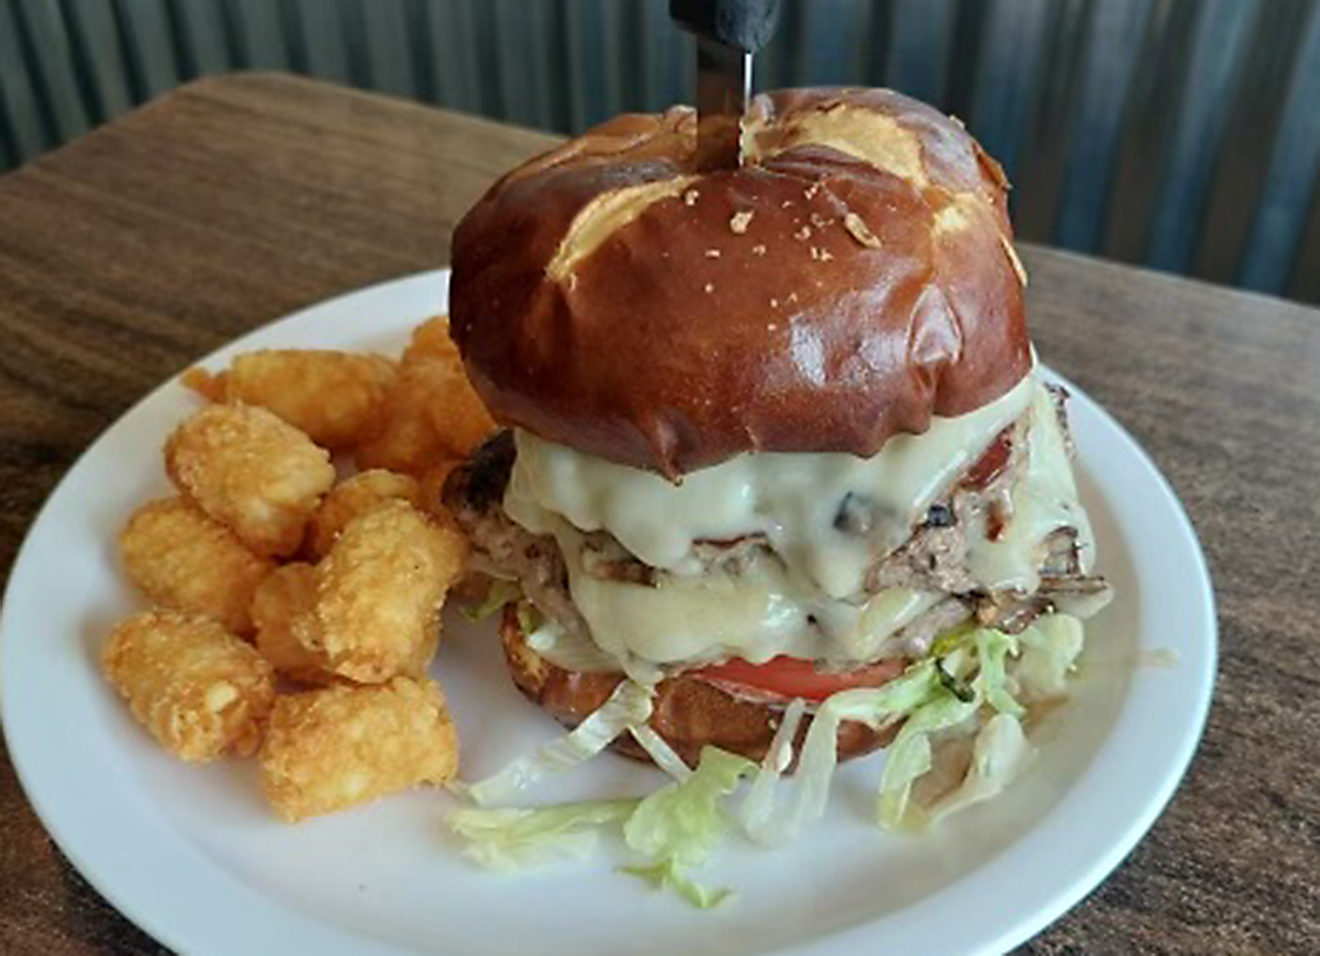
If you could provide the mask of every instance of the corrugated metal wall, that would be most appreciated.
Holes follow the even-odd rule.
[[[760,87],[829,83],[888,84],[959,115],[1011,172],[1018,231],[1026,238],[1320,302],[1320,0],[785,0],[787,13],[776,40],[760,59]],[[192,77],[240,69],[288,70],[540,127],[572,133],[620,110],[654,110],[692,97],[688,42],[668,21],[666,0],[0,0],[0,167],[13,166]]]

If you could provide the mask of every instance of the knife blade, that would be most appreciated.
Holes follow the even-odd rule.
[[[740,124],[752,94],[753,56],[772,35],[777,24],[779,0],[670,0],[670,15],[681,27],[696,35],[697,48],[698,165],[702,168],[732,168],[741,164]]]

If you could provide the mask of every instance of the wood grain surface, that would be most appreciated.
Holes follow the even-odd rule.
[[[6,575],[25,530],[56,481],[94,437],[154,385],[228,339],[298,307],[372,282],[447,262],[449,231],[468,205],[507,166],[554,141],[547,136],[285,77],[249,75],[210,80],[181,89],[0,181],[0,567]],[[1310,585],[1320,551],[1320,311],[1028,246],[1031,320],[1041,355],[1104,404],[1145,446],[1182,496],[1207,550],[1218,594],[1222,635],[1221,673],[1205,741],[1173,803],[1127,862],[1083,903],[1020,951],[1035,954],[1313,954],[1320,951],[1320,609]],[[8,760],[0,758],[0,953],[21,956],[164,951],[103,902],[54,848],[23,796]]]

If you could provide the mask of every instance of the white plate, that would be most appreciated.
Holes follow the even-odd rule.
[[[926,955],[1002,952],[1039,931],[1089,891],[1130,851],[1169,799],[1194,750],[1208,707],[1215,669],[1216,619],[1206,566],[1193,531],[1170,488],[1130,436],[1075,387],[1072,414],[1084,494],[1098,535],[1102,569],[1117,587],[1117,602],[1092,624],[1074,699],[1045,723],[1042,758],[1005,798],[975,808],[922,838],[884,836],[866,822],[879,761],[856,761],[841,773],[827,819],[801,844],[774,852],[734,841],[708,876],[737,890],[734,902],[704,914],[613,871],[612,848],[601,858],[508,877],[475,870],[460,855],[441,823],[452,798],[429,790],[293,827],[275,822],[263,803],[251,763],[186,767],[157,750],[98,675],[97,652],[112,621],[139,605],[113,564],[113,537],[134,505],[168,489],[159,464],[162,438],[196,401],[174,381],[155,391],[104,434],[70,471],[38,516],[12,572],[0,622],[0,697],[9,752],[38,814],[68,857],[115,906],[163,942],[188,954],[573,954],[775,953]],[[511,689],[491,631],[454,620],[436,667],[457,712],[467,776],[483,775],[555,731],[551,721]],[[410,327],[444,307],[448,273],[430,273],[380,285],[308,309],[247,336],[206,360],[214,368],[245,349],[288,346],[399,350]],[[648,791],[660,782],[658,772],[607,755],[542,797]],[[1167,650],[1178,656],[1174,666],[1152,664]]]

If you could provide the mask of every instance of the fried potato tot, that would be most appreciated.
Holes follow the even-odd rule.
[[[419,476],[433,463],[446,456],[446,447],[435,428],[427,406],[435,399],[427,369],[414,364],[403,365],[385,400],[382,428],[376,436],[358,446],[355,461],[360,470],[382,469]]]
[[[415,328],[410,337],[410,341],[403,354],[403,362],[413,362],[423,358],[431,358],[454,364],[461,364],[461,356],[451,336],[448,315],[436,315]]]
[[[376,437],[359,447],[357,461],[359,468],[383,468],[419,476],[439,460],[463,458],[497,427],[468,380],[457,351],[448,334],[448,320],[438,316],[416,329],[385,402],[384,427]]]
[[[136,509],[118,539],[120,560],[130,580],[156,605],[198,613],[212,617],[233,634],[246,635],[254,629],[249,611],[257,586],[274,570],[273,562],[250,551],[232,531],[180,496],[150,502]]]
[[[324,654],[333,673],[364,683],[379,683],[401,673],[419,677],[428,665],[439,636],[438,612],[448,587],[462,572],[467,554],[467,540],[454,528],[437,524],[405,501],[391,499],[349,522],[317,569],[317,598],[315,619],[295,631],[311,651]]]
[[[433,427],[440,438],[441,444],[448,458],[464,458],[496,430],[497,425],[471,385],[461,364],[456,364],[428,361],[425,365],[431,400],[426,406]]]
[[[369,687],[337,686],[281,697],[275,705],[260,758],[265,793],[276,814],[288,823],[350,807],[422,784],[439,784],[454,778],[458,764],[458,739],[439,685],[398,676],[384,685]]]
[[[498,427],[471,385],[462,363],[461,355],[451,337],[448,316],[435,316],[415,329],[403,358],[404,364],[427,368],[433,400],[426,406],[433,425],[451,459],[463,459]]]
[[[282,675],[302,683],[321,686],[341,680],[328,669],[325,656],[307,647],[295,633],[302,620],[316,613],[316,572],[312,564],[292,563],[277,568],[257,589],[251,607],[251,616],[256,628],[255,645],[264,658]]]
[[[326,496],[310,522],[306,543],[306,551],[313,560],[319,560],[327,554],[341,531],[352,519],[373,509],[384,501],[400,499],[415,505],[419,505],[419,484],[413,477],[380,469],[374,469],[359,473],[332,488]]]
[[[127,701],[134,716],[167,751],[187,761],[209,761],[226,754],[251,755],[260,744],[265,720],[275,702],[274,669],[255,649],[206,616],[175,611],[154,610],[133,615],[115,627],[102,653],[102,668],[107,679]]]
[[[462,464],[461,460],[443,461],[427,471],[420,481],[420,507],[438,523],[462,533],[457,521],[443,502],[443,488],[448,477],[456,467]],[[468,569],[450,588],[447,597],[468,604],[476,604],[484,600],[491,586],[491,580],[485,573]]]
[[[371,436],[381,427],[385,395],[397,372],[396,362],[382,356],[313,349],[261,350],[237,356],[225,376],[225,401],[262,406],[305,433],[317,444],[332,450],[348,449]]]
[[[207,400],[213,402],[226,402],[228,374],[224,372],[213,373],[202,367],[196,366],[184,371],[179,378],[183,385]]]
[[[231,528],[249,548],[262,555],[288,556],[301,546],[305,525],[336,477],[328,454],[297,429],[263,408],[241,404],[223,404],[203,408],[181,424],[165,445],[166,470],[176,485],[210,516]]]

